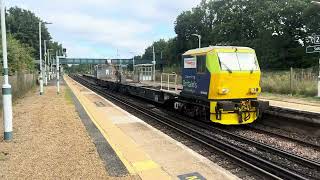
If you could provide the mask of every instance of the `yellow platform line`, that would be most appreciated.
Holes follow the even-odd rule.
[[[139,172],[140,171],[144,171],[152,169],[160,168],[160,166],[158,164],[151,160],[145,160],[147,161],[142,161],[134,162],[133,165],[134,169]]]
[[[112,143],[110,141],[108,136],[104,130],[100,125],[95,119],[93,116],[84,104],[86,103],[82,96],[81,96],[78,91],[77,93],[73,86],[71,84],[71,87],[68,80],[66,80],[67,85],[70,87],[75,94],[79,101],[82,105],[82,106],[85,110],[88,115],[92,121],[102,134],[104,137],[108,142],[119,158],[125,166],[130,174],[137,174],[134,169],[126,159],[118,148]]]
[[[153,161],[149,159],[144,160],[140,161],[134,161],[130,163],[130,159],[129,161],[122,152],[120,148],[118,148],[116,144],[112,142],[111,138],[108,134],[107,132],[97,120],[88,107],[92,102],[83,95],[82,94],[86,92],[80,92],[70,81],[74,82],[82,87],[87,88],[76,82],[70,78],[65,76],[65,80],[67,84],[74,93],[92,121],[96,126],[113,149],[119,158],[127,169],[130,174],[134,175],[138,174],[142,179],[149,179],[151,175],[159,174],[159,170],[160,171],[160,175],[161,179],[171,179],[171,178],[167,173],[163,171],[159,165]],[[128,136],[128,140],[129,142],[129,138]],[[87,89],[90,91],[92,90]]]

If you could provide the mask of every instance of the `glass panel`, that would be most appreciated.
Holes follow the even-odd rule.
[[[251,71],[258,70],[258,63],[257,63],[255,54],[249,53],[237,53],[238,58],[240,66],[240,69],[243,71]]]
[[[253,53],[218,53],[221,69],[221,70],[234,71],[254,71],[259,69],[259,67],[256,59],[256,55]]]
[[[236,53],[220,53],[218,54],[220,62],[221,70],[225,70],[238,71],[240,70],[240,66],[238,61]]]
[[[197,73],[205,73],[206,71],[206,55],[201,55],[203,56],[198,56],[196,57],[197,69]]]

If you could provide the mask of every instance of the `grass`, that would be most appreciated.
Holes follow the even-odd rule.
[[[166,66],[163,68],[163,72],[166,73],[173,73],[174,72],[178,74],[181,74],[181,67],[180,67],[177,65],[174,65],[170,66]]]
[[[306,80],[293,80],[292,89],[290,87],[290,73],[288,72],[269,72],[265,73],[262,73],[261,81],[260,84],[262,88],[262,91],[265,92],[276,94],[281,94],[298,96],[307,97],[315,97],[317,94],[317,82],[312,80],[304,79]]]

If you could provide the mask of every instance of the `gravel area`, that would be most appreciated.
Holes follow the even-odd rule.
[[[8,143],[3,141],[3,124],[1,119],[0,128],[0,179],[137,179],[132,177],[109,177],[103,163],[99,157],[95,147],[85,129],[75,110],[75,108],[70,97],[65,93],[66,87],[62,86],[60,95],[56,95],[56,89],[53,85],[45,88],[45,95],[41,96],[35,91],[28,93],[26,97],[15,102],[14,109],[14,140]]]
[[[261,142],[284,150],[300,156],[320,162],[320,151],[319,149],[315,149],[311,147],[307,147],[303,145],[301,145],[295,142],[279,137],[272,137],[269,135],[262,133],[255,132],[250,130],[244,130],[240,128],[229,128],[229,130],[236,134]]]

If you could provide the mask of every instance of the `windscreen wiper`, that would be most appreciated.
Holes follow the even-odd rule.
[[[232,71],[226,64],[221,61],[220,62],[221,64],[225,66],[225,67],[229,73],[232,73]]]

